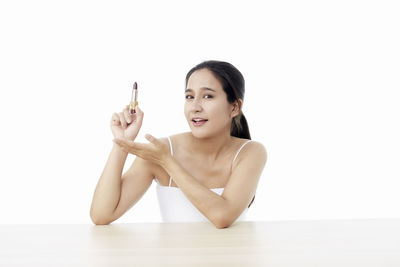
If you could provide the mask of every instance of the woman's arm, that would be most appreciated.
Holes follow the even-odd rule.
[[[255,142],[251,142],[242,149],[233,166],[231,176],[226,186],[222,195],[220,196],[204,186],[192,176],[171,157],[168,158],[163,167],[173,179],[177,185],[198,210],[214,224],[218,228],[224,228],[230,226],[240,215],[249,204],[256,192],[258,182],[266,162],[267,155],[264,147],[261,143]]]
[[[151,168],[148,168],[148,163],[140,159],[136,158],[129,170],[121,177],[122,172],[127,158],[127,152],[123,151],[120,146],[114,144],[102,174],[99,180],[95,190],[90,211],[91,220],[96,224],[108,224],[118,218],[137,202],[151,184],[153,178]],[[120,138],[124,140],[135,140],[141,126],[144,115],[143,111],[137,106],[135,114],[130,114],[128,105],[119,113],[114,113],[111,118],[110,125],[113,134],[115,138]]]
[[[90,211],[90,215],[92,220],[95,224],[108,224],[111,216],[118,204],[120,196],[121,186],[121,177],[123,168],[128,154],[117,146],[113,145],[112,149],[103,171],[101,176],[98,182],[93,196],[92,203]]]
[[[150,186],[153,178],[150,163],[137,157],[130,168],[125,174],[121,176],[127,155],[118,145],[114,145],[95,190],[90,211],[90,215],[93,222],[98,225],[103,225],[111,223],[120,217],[140,199]]]
[[[171,155],[169,150],[169,146],[160,140],[146,133],[145,137],[152,144],[147,144],[139,143],[123,140],[117,138],[112,140],[117,144],[125,151],[160,166],[172,177],[177,185],[202,214],[206,217],[218,228],[222,228],[230,226],[240,215],[252,199],[255,194],[259,178],[265,165],[267,156],[265,148],[261,143],[255,142],[251,142],[242,149],[235,161],[233,166],[231,175],[222,195],[220,196],[204,186],[179,165]]]

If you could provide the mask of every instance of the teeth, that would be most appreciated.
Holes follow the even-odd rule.
[[[205,121],[202,119],[193,119],[193,121],[197,122],[201,121]]]

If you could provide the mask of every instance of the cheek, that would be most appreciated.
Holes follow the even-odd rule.
[[[190,111],[192,111],[190,105],[185,103],[183,108],[184,110],[183,109],[184,113],[184,116],[187,122],[190,123],[191,121],[192,112]]]
[[[188,115],[188,106],[185,102],[184,107],[184,114],[186,118]]]
[[[217,121],[220,123],[224,123],[231,120],[230,117],[229,108],[225,105],[220,103],[212,106],[211,106],[209,110],[215,119]]]

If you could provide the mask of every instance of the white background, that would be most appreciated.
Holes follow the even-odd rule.
[[[140,88],[139,102],[145,113],[144,123],[138,140],[144,142],[144,133],[162,137],[189,130],[183,115],[184,91],[184,78],[190,68],[204,60],[214,59],[232,62],[246,78],[246,92],[243,110],[248,120],[252,138],[263,143],[268,150],[268,161],[260,181],[255,202],[248,214],[248,220],[279,220],[345,218],[399,217],[400,103],[400,11],[398,1],[171,1],[0,1],[0,114],[1,118],[0,159],[0,223],[90,223],[89,211],[92,195],[112,145],[109,121],[113,112],[119,112],[129,101],[132,83],[137,80]],[[143,198],[117,222],[151,222],[160,221],[154,183]],[[126,168],[134,159],[130,155]]]

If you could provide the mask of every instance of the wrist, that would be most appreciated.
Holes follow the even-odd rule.
[[[115,143],[113,143],[112,152],[116,153],[120,156],[123,157],[127,157],[128,153],[129,152],[124,151],[120,146]]]

